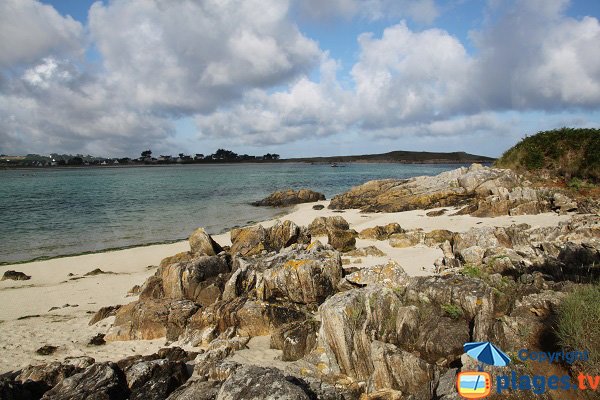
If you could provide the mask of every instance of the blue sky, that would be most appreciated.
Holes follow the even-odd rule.
[[[566,126],[600,126],[600,2],[580,0],[301,0],[191,0],[184,2],[137,0],[5,0],[0,9],[0,153],[53,152],[89,153],[115,156],[135,155],[146,147],[161,153],[212,153],[220,146],[247,154],[280,153],[283,157],[367,153],[399,150],[464,151],[496,157],[526,134]]]

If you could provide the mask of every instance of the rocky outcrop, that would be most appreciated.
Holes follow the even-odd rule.
[[[83,371],[88,367],[94,364],[95,360],[90,357],[75,357],[71,358],[67,358],[61,362],[56,361],[46,364],[28,366],[21,371],[16,380],[24,383],[28,381],[42,382],[50,388],[55,386],[63,380],[71,376]]]
[[[356,238],[358,235],[356,231],[348,229],[349,230],[328,229],[328,244],[332,246],[335,249],[342,252],[348,252],[356,249]]]
[[[80,400],[97,399],[124,400],[128,398],[130,393],[124,374],[114,363],[108,362],[104,363],[97,363],[92,365],[81,372],[63,380],[43,395],[42,399],[47,400]]]
[[[9,270],[5,271],[1,279],[0,278],[1,281],[8,280],[27,280],[31,279],[31,276],[29,276],[22,272],[12,270]]]
[[[323,194],[307,189],[301,189],[299,190],[294,190],[278,191],[259,201],[251,203],[256,206],[264,206],[281,207],[304,203],[315,202],[321,200],[325,200],[325,196]]]
[[[304,321],[294,322],[280,326],[271,335],[271,348],[283,350],[282,361],[295,361],[300,359],[311,352],[316,345],[317,335],[320,325],[318,321],[312,319]]]
[[[286,221],[282,222],[278,221],[275,225],[270,228],[265,229],[260,225],[254,227],[235,229],[231,231],[231,237],[232,245],[230,251],[232,255],[239,254],[243,256],[249,256],[261,254],[263,252],[277,251],[296,243],[301,243],[305,244],[310,243],[310,237],[305,228],[301,228],[291,221]]]
[[[369,285],[380,284],[392,288],[402,287],[408,282],[408,276],[402,267],[394,261],[391,261],[386,264],[365,267],[360,269],[345,276],[345,280],[358,287]]]
[[[217,400],[310,400],[310,398],[301,387],[287,380],[283,374],[275,369],[265,368],[254,366],[240,366],[229,378],[225,380],[218,393]]]
[[[349,224],[343,217],[339,216],[333,216],[329,217],[317,217],[309,224],[308,228],[308,232],[313,236],[326,236],[330,230],[340,230],[342,231],[349,230]]]
[[[562,212],[571,211],[577,209],[577,204],[567,196],[556,189],[535,189],[522,177],[510,170],[484,167],[474,163],[471,167],[444,172],[435,176],[424,176],[407,179],[394,179],[371,181],[351,189],[347,192],[336,196],[330,201],[329,209],[342,209],[357,208],[367,212],[393,212],[442,207],[458,206],[463,207],[457,214],[469,214],[480,217],[490,217],[502,215],[511,215],[534,214],[554,210]]]
[[[464,361],[463,343],[471,341],[490,341],[509,351],[548,340],[550,325],[566,293],[579,283],[600,278],[600,216],[576,216],[553,227],[535,228],[525,225],[474,228],[458,234],[447,230],[396,232],[400,226],[381,227],[368,234],[373,238],[383,237],[400,246],[424,245],[441,248],[444,256],[436,262],[440,275],[410,278],[396,262],[342,265],[341,253],[332,245],[306,241],[309,232],[287,221],[268,228],[246,228],[233,234],[232,254],[196,255],[186,261],[162,265],[143,286],[138,301],[120,308],[107,338],[114,340],[164,337],[204,349],[194,358],[194,381],[185,383],[184,364],[191,356],[182,350],[173,350],[175,361],[165,355],[137,356],[119,362],[126,378],[130,397],[151,398],[156,393],[173,399],[198,398],[306,398],[349,399],[368,398],[456,399],[453,382]],[[269,335],[271,348],[282,350],[281,360],[290,362],[287,376],[277,370],[241,365],[231,359],[233,354],[248,347],[252,337]],[[312,229],[325,229],[326,233],[350,231],[344,218],[316,219]],[[369,247],[345,252],[344,257],[382,257],[378,249]],[[462,181],[461,185],[478,189],[476,173],[472,181]]]
[[[125,376],[130,392],[129,400],[162,400],[167,398],[173,391],[186,382],[190,375],[187,369],[186,364],[180,361],[171,361],[164,359],[159,359],[155,360],[138,362],[124,370]]]
[[[219,244],[215,242],[209,234],[202,228],[199,228],[193,232],[189,239],[190,248],[193,255],[198,255],[213,256],[218,254],[223,250]]]
[[[358,236],[361,239],[384,240],[389,239],[390,236],[397,233],[403,233],[404,231],[398,223],[391,223],[384,226],[376,226],[371,228],[367,228],[361,231]]]
[[[115,316],[118,311],[121,307],[121,305],[114,305],[116,306],[111,306],[103,307],[95,313],[88,323],[90,326],[94,324],[111,316]]]

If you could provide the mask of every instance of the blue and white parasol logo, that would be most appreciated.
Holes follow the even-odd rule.
[[[506,366],[511,362],[510,358],[502,351],[490,342],[470,342],[464,344],[465,353],[479,362],[494,366],[500,366],[498,367]]]

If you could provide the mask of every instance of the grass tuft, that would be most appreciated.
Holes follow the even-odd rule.
[[[588,351],[590,360],[580,365],[581,369],[592,374],[600,374],[600,284],[595,284],[582,287],[569,294],[562,303],[559,310],[557,324],[557,335],[562,346],[567,350]]]

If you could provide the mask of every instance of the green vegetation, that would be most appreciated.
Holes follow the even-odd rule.
[[[561,176],[572,182],[574,186],[582,187],[582,179],[588,179],[594,181],[600,181],[600,129],[591,128],[585,129],[563,128],[550,131],[540,132],[533,136],[526,137],[517,144],[503,154],[501,158],[496,161],[495,166],[503,168],[509,168],[518,171],[532,171],[545,170],[553,174]],[[580,179],[574,182],[572,178]]]
[[[473,278],[482,278],[484,275],[484,273],[480,267],[470,264],[465,264],[460,273],[465,276]]]
[[[582,287],[571,293],[563,302],[559,310],[557,324],[557,335],[562,346],[570,350],[589,351],[589,360],[579,366],[587,372],[600,375],[600,285],[596,284]]]
[[[448,316],[453,319],[458,319],[462,317],[463,316],[463,312],[461,308],[453,304],[443,304],[441,307],[442,311]]]

